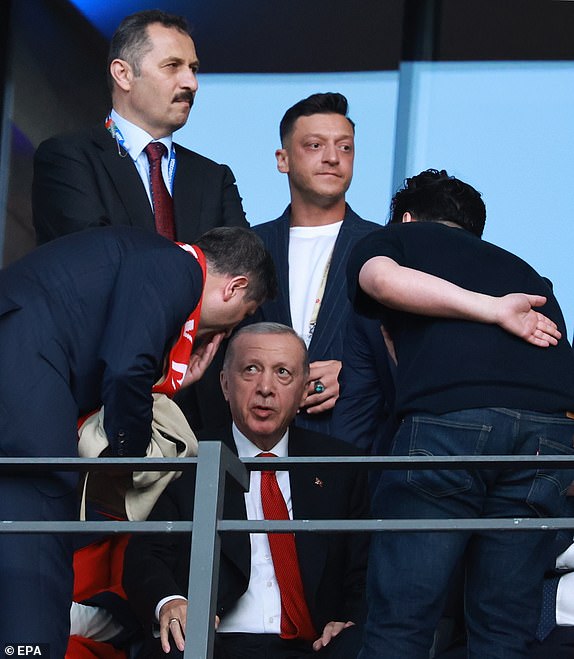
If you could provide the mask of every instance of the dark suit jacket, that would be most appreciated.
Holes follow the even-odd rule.
[[[105,405],[106,431],[113,451],[119,455],[143,455],[150,439],[152,410],[151,388],[162,372],[164,354],[197,304],[202,291],[202,272],[197,260],[171,242],[155,234],[127,227],[110,227],[73,234],[42,246],[0,272],[0,454],[7,456],[29,455],[62,456],[77,455],[77,420],[80,415]]]
[[[32,194],[33,216],[38,243],[42,244],[62,235],[92,227],[112,225],[129,225],[155,232],[154,216],[143,184],[131,157],[122,151],[102,123],[86,131],[50,138],[39,146],[34,158],[34,177]],[[221,165],[181,146],[176,144],[177,164],[173,188],[174,208],[177,240],[192,243],[205,232],[219,226],[248,226],[232,171],[225,165]],[[219,373],[224,353],[220,350],[212,365],[200,383],[180,392],[176,398],[194,429],[219,422],[227,408],[220,392]]]
[[[368,540],[365,533],[337,534],[302,533],[295,536],[306,598],[315,627],[319,631],[331,620],[359,622],[364,616],[364,595]],[[171,595],[182,595],[186,597],[189,568],[190,540],[180,535],[164,534],[153,536],[133,536],[126,551],[124,570],[124,587],[133,608],[145,627],[150,629],[155,607],[162,598]],[[292,471],[290,477],[294,518],[317,519],[362,518],[368,515],[366,472],[310,466]],[[226,533],[222,535],[220,573],[216,612],[222,619],[248,587],[250,568],[250,546],[248,534]],[[195,474],[187,470],[180,479],[170,484],[158,501],[149,519],[192,520],[194,498]],[[354,455],[354,449],[345,443],[323,435],[291,426],[289,438],[289,456]],[[224,518],[246,519],[243,491],[229,478],[225,490]],[[223,441],[236,453],[236,448],[229,428],[224,431]],[[322,486],[315,484],[317,476],[323,482]],[[223,436],[214,432],[211,437]]]
[[[332,421],[334,435],[357,446],[362,452],[377,455],[388,455],[397,425],[393,412],[394,406],[394,380],[395,366],[389,357],[381,330],[381,321],[362,316],[351,311],[345,337],[343,355],[343,366],[339,377],[340,387],[340,396],[334,409]]]
[[[343,339],[351,306],[346,294],[346,269],[348,258],[352,248],[359,239],[374,230],[380,229],[380,225],[362,219],[347,205],[345,217],[335,244],[324,295],[313,336],[309,348],[309,357],[311,362],[319,360],[342,360],[343,352]],[[278,295],[275,300],[268,301],[260,308],[258,320],[279,322],[292,327],[289,294],[289,265],[288,261],[290,214],[289,206],[281,217],[273,221],[255,226],[254,230],[261,238],[274,259],[279,287]],[[337,434],[331,424],[332,412],[326,412],[319,415],[308,415],[301,412],[296,419],[296,425],[328,434]]]
[[[34,223],[39,244],[65,234],[91,227],[125,224],[155,231],[153,212],[143,184],[132,160],[118,145],[102,123],[89,130],[51,138],[41,144],[35,153],[32,198]],[[173,188],[174,208],[177,240],[190,243],[207,231],[218,226],[248,226],[231,170],[179,145],[176,145],[177,165]]]

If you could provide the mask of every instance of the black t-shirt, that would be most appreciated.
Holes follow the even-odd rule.
[[[564,320],[549,283],[518,257],[475,236],[466,230],[432,222],[416,222],[386,226],[360,241],[352,252],[348,267],[349,295],[356,309],[363,314],[382,318],[393,337],[398,360],[397,377],[397,412],[401,416],[410,412],[427,412],[439,414],[458,410],[485,407],[501,407],[543,412],[561,412],[574,409],[574,352],[567,340]],[[362,266],[374,256],[388,256],[399,264],[441,277],[466,289],[496,296],[519,292],[547,296],[547,303],[539,309],[557,324],[563,336],[556,347],[542,348],[534,346],[494,325],[461,320],[427,317],[388,309],[366,296],[358,286],[358,276]]]

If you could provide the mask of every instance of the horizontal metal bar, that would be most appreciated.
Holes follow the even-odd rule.
[[[239,460],[249,470],[288,470],[304,465],[320,465],[327,468],[397,469],[439,469],[493,468],[500,469],[548,467],[557,468],[574,468],[574,456],[556,456],[552,455],[536,456],[507,456],[442,456],[438,457],[378,456],[327,456],[275,458],[252,458]],[[0,473],[7,471],[30,472],[55,471],[120,471],[124,470],[153,471],[183,470],[197,465],[197,458],[68,458],[38,457],[34,458],[14,457],[0,459]]]
[[[574,518],[519,518],[497,519],[468,519],[420,519],[398,520],[373,519],[313,520],[220,520],[217,524],[217,532],[274,533],[297,532],[330,532],[419,531],[442,531],[465,530],[479,531],[496,530],[506,531],[574,529]],[[163,533],[190,533],[193,528],[193,521],[148,521],[140,522],[118,521],[97,522],[75,521],[0,521],[0,533],[57,533],[68,534]]]
[[[0,475],[6,471],[15,472],[75,471],[104,471],[108,472],[127,471],[180,471],[197,465],[197,458],[103,458],[90,458],[32,457],[1,457],[0,462]]]
[[[0,533],[37,533],[90,534],[142,533],[191,533],[194,523],[190,521],[84,521],[77,520],[73,521],[16,521],[0,520]]]
[[[303,465],[318,465],[340,469],[342,467],[382,468],[396,470],[408,468],[409,469],[462,469],[473,468],[510,469],[519,467],[524,468],[536,468],[541,466],[556,468],[574,468],[574,455],[560,456],[556,455],[532,456],[523,455],[511,456],[504,455],[500,456],[363,456],[296,457],[276,458],[253,458],[240,460],[248,470],[282,470]]]
[[[279,532],[354,532],[395,531],[439,531],[470,530],[475,531],[498,530],[505,531],[574,529],[574,518],[543,518],[471,519],[450,519],[407,519],[395,520],[379,519],[325,520],[220,520],[217,527],[219,532],[229,532],[248,531],[252,533]]]

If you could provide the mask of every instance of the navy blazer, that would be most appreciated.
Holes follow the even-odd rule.
[[[314,625],[319,633],[328,621],[363,621],[365,613],[365,582],[368,547],[368,538],[366,533],[345,534],[295,533],[297,550],[306,599]],[[170,595],[187,596],[190,549],[190,539],[179,534],[162,534],[151,536],[134,535],[130,540],[125,556],[124,587],[131,605],[146,629],[150,630],[156,605],[161,599]],[[297,519],[319,519],[364,518],[368,516],[368,504],[366,472],[310,465],[290,472],[293,517]],[[222,533],[220,570],[216,612],[222,619],[248,587],[250,570],[250,545],[248,533]],[[195,486],[195,472],[187,469],[180,479],[170,484],[160,498],[148,519],[163,520],[192,520]],[[289,433],[289,456],[353,455],[357,452],[346,443],[311,431],[291,426]],[[242,489],[229,477],[226,482],[223,517],[229,519],[246,519],[245,502]],[[203,436],[218,437],[237,455],[237,450],[229,427],[221,431]]]
[[[72,234],[42,246],[0,272],[0,454],[6,456],[77,456],[77,420],[80,415],[105,405],[105,428],[113,452],[119,455],[144,455],[151,433],[152,403],[151,389],[163,371],[164,356],[199,301],[202,290],[202,271],[196,259],[173,243],[153,233],[127,227],[111,227]]]
[[[342,369],[339,377],[340,385],[340,396],[334,409],[332,422],[334,435],[357,446],[362,452],[377,455],[389,455],[392,441],[398,425],[393,412],[395,388],[394,381],[396,366],[389,357],[382,333],[380,320],[368,318],[351,311],[345,338]]]
[[[39,245],[64,234],[92,227],[123,224],[155,231],[154,216],[146,191],[132,159],[109,134],[102,123],[89,130],[50,138],[38,147],[34,160],[34,177],[32,191],[33,218]],[[208,230],[218,226],[248,226],[233,175],[230,169],[176,144],[177,164],[173,187],[174,210],[177,240],[191,243]]]
[[[346,291],[346,266],[352,248],[362,237],[376,229],[380,229],[381,225],[361,219],[347,204],[345,216],[334,249],[323,298],[313,336],[309,348],[309,358],[311,362],[321,360],[342,360],[343,352],[344,334],[351,308]],[[273,221],[254,226],[254,230],[261,238],[274,259],[279,287],[277,298],[263,304],[259,312],[259,320],[279,322],[292,327],[289,294],[289,265],[288,261],[290,214],[290,205],[280,217]],[[336,429],[331,426],[332,411],[316,415],[309,415],[303,412],[298,415],[295,421],[296,425],[328,434],[337,435]]]

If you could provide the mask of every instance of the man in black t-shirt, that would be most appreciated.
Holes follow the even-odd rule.
[[[410,179],[393,198],[391,224],[358,243],[348,264],[350,294],[357,311],[383,320],[397,360],[396,411],[402,422],[393,442],[392,455],[561,455],[573,453],[574,422],[565,412],[574,409],[574,354],[566,339],[564,320],[549,284],[521,259],[481,239],[485,218],[485,206],[477,190],[442,171],[429,170]],[[552,545],[549,533],[460,532],[440,533],[379,533],[373,543],[369,569],[369,617],[360,659],[427,659],[453,570],[464,554],[466,562],[466,618],[470,656],[479,659],[525,657],[538,621],[543,573],[551,559]],[[562,492],[573,477],[564,470],[504,469],[424,470],[383,472],[375,498],[375,515],[387,518],[492,518],[553,517],[561,515]]]

